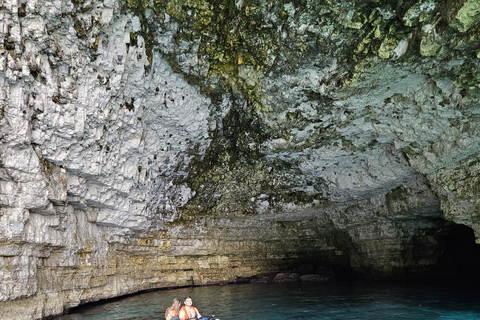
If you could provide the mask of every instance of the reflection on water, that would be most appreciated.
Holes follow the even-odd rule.
[[[334,320],[417,319],[426,320],[430,319],[441,320],[465,320],[480,319],[480,291],[477,286],[446,283],[440,282],[433,283],[374,283],[356,282],[284,283],[228,285],[224,286],[192,287],[158,291],[140,294],[102,303],[84,306],[72,310],[71,314],[58,317],[54,320],[119,320],[123,319],[146,320],[163,319],[164,312],[174,297],[192,296],[195,305],[203,315],[215,314],[218,319],[225,320],[239,319],[244,320],[274,320],[311,319]]]

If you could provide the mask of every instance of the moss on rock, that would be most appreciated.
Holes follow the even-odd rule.
[[[293,128],[303,129],[313,120],[304,118],[297,111],[285,111],[287,125],[277,128],[262,124],[262,114],[268,114],[278,108],[268,100],[275,96],[274,102],[285,103],[266,84],[273,79],[295,74],[301,68],[316,68],[321,71],[317,63],[327,57],[336,64],[331,78],[324,80],[333,90],[357,80],[382,60],[389,60],[393,63],[404,63],[422,73],[451,78],[455,83],[468,90],[479,89],[479,79],[475,71],[478,67],[479,39],[478,15],[474,6],[479,0],[468,0],[460,4],[452,0],[445,2],[433,0],[312,1],[307,0],[266,2],[255,0],[234,1],[230,0],[153,0],[128,0],[125,6],[140,17],[143,30],[131,36],[133,40],[139,35],[144,37],[150,62],[155,48],[162,52],[174,71],[183,74],[188,82],[199,86],[203,94],[208,95],[214,105],[219,105],[226,96],[232,103],[231,111],[224,117],[222,127],[211,133],[212,141],[205,157],[191,162],[188,179],[176,183],[186,183],[198,194],[182,210],[185,215],[203,213],[217,216],[255,214],[258,195],[265,193],[268,197],[301,203],[317,201],[316,195],[302,194],[292,195],[272,183],[280,173],[290,172],[287,168],[269,171],[270,165],[258,147],[267,139],[285,139],[293,151],[326,145],[336,140],[341,141],[345,149],[355,149],[355,145],[344,139],[333,129],[319,128],[317,132],[304,139],[301,145],[289,139]],[[156,32],[171,31],[174,44],[165,49],[155,41]],[[322,107],[321,96],[315,89],[306,98],[316,100]],[[183,60],[185,56],[194,57],[197,67],[191,67]],[[154,12],[156,17],[146,17],[146,9]],[[325,104],[323,112],[329,113],[330,104]],[[457,64],[448,64],[452,60],[462,61]],[[413,150],[405,149],[408,155]]]
[[[451,26],[461,32],[466,32],[472,27],[480,22],[480,0],[469,0],[464,2],[463,6],[460,8],[451,21],[449,22]]]

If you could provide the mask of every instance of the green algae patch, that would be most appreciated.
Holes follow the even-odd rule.
[[[424,35],[420,43],[420,54],[425,57],[434,56],[439,52],[441,48],[441,44],[437,42],[437,38],[434,33],[429,33],[425,35]]]
[[[431,73],[424,64],[426,59],[433,59],[441,61],[437,71],[445,76],[449,76],[457,85],[470,91],[479,88],[479,81],[473,70],[478,63],[480,40],[480,0],[468,0],[459,2],[451,0],[444,2],[433,0],[403,1],[396,7],[390,1],[395,17],[381,12],[383,9],[373,8],[362,28],[363,32],[353,51],[352,76],[345,82],[348,84],[360,79],[362,74],[366,73],[380,61],[376,58],[386,59],[394,61],[400,59],[401,63],[407,63],[418,68],[427,74]],[[460,65],[451,66],[448,62],[459,59],[463,61]],[[389,1],[382,1],[387,9]],[[362,10],[368,10],[367,6]]]
[[[466,88],[478,87],[479,79],[475,70],[478,65],[478,33],[477,14],[471,6],[480,0],[471,0],[459,5],[452,0],[443,3],[436,0],[372,1],[310,1],[304,0],[267,2],[256,0],[233,1],[229,0],[165,0],[143,1],[128,0],[126,6],[141,18],[142,30],[136,34],[131,34],[132,46],[139,35],[144,37],[149,58],[154,49],[160,51],[174,71],[183,74],[188,83],[199,86],[201,93],[210,97],[215,109],[226,97],[232,102],[231,111],[223,119],[222,129],[211,132],[212,141],[204,157],[195,159],[190,163],[188,177],[174,183],[187,185],[197,194],[180,211],[185,218],[199,214],[210,215],[217,217],[258,214],[257,203],[265,198],[271,204],[283,202],[302,204],[323,200],[314,194],[290,193],[274,182],[279,176],[291,174],[291,168],[273,165],[266,160],[260,149],[262,142],[278,137],[289,139],[292,127],[305,128],[310,121],[294,110],[286,113],[288,125],[280,128],[271,128],[262,123],[262,113],[270,113],[276,106],[267,104],[268,98],[279,93],[267,91],[272,80],[287,75],[295,76],[299,69],[312,68],[321,71],[322,61],[336,60],[335,76],[325,80],[333,90],[357,80],[383,60],[406,64],[422,73],[428,74],[438,72]],[[300,144],[289,146],[289,150],[300,151],[308,147],[318,147],[336,140],[346,151],[357,151],[356,145],[332,129],[320,129]],[[164,31],[172,34],[173,42],[163,46],[155,42],[158,35]],[[320,93],[314,88],[305,94],[308,99],[319,101],[328,94]],[[462,55],[470,55],[459,66],[450,66],[446,62]],[[437,61],[434,71],[430,70],[425,61]],[[413,154],[415,149],[404,149],[407,155]],[[147,9],[155,14],[146,19]],[[328,114],[330,105],[326,104],[324,112]],[[283,103],[279,97],[276,102]]]
[[[272,175],[268,172],[266,164],[256,146],[258,142],[264,140],[264,128],[253,114],[247,114],[232,110],[225,117],[223,123],[223,134],[216,134],[207,152],[203,158],[195,158],[189,165],[189,175],[183,183],[187,183],[189,187],[196,191],[196,196],[187,203],[180,211],[183,217],[203,215],[209,215],[217,217],[247,216],[256,214],[256,204],[252,199],[263,193],[268,193],[268,186],[272,185]]]
[[[283,0],[271,3],[258,0],[246,0],[238,2],[230,0],[155,0],[151,2],[136,0],[128,0],[126,6],[140,16],[141,23],[147,33],[151,33],[154,26],[171,31],[175,42],[174,47],[165,50],[165,55],[170,56],[168,60],[173,69],[181,71],[188,82],[200,85],[204,94],[214,99],[216,88],[221,87],[223,91],[247,98],[251,106],[261,112],[269,112],[272,108],[268,105],[261,79],[273,72],[277,72],[282,62],[288,72],[293,71],[316,45],[315,40],[311,40],[305,32],[309,21],[318,18],[315,14],[310,15],[310,11],[316,9],[307,1],[291,1]],[[198,63],[196,67],[182,65],[179,58],[182,51],[189,55],[197,53]],[[146,8],[152,9],[156,16],[155,21],[146,19],[144,12]],[[326,6],[323,2],[319,6]]]
[[[258,0],[246,0],[237,2],[230,0],[128,0],[125,6],[135,12],[140,18],[142,25],[141,35],[145,38],[147,53],[150,63],[155,41],[155,27],[173,32],[174,46],[163,52],[174,70],[183,74],[189,83],[201,86],[202,92],[218,102],[223,93],[228,93],[246,98],[251,106],[260,112],[267,113],[275,107],[268,104],[269,94],[263,86],[264,80],[276,75],[295,72],[311,58],[321,53],[330,54],[328,47],[337,44],[338,59],[346,59],[345,65],[350,75],[341,82],[346,83],[355,78],[355,74],[364,71],[375,57],[395,60],[405,56],[433,57],[437,55],[448,55],[451,47],[448,41],[456,38],[449,32],[443,32],[449,27],[464,32],[471,31],[480,19],[480,0],[469,0],[462,3],[450,0],[445,3],[434,0],[407,0],[396,2],[385,0],[373,0],[361,2],[307,1],[287,1],[265,2]],[[198,56],[198,67],[182,66],[181,57],[182,53]],[[146,8],[155,13],[155,18],[145,19]]]
[[[425,1],[420,0],[409,8],[403,16],[402,18],[406,26],[410,27],[414,27],[422,23],[431,19],[432,15],[436,10],[437,5],[435,1],[431,0]]]
[[[387,35],[384,39],[379,48],[377,52],[377,53],[379,57],[384,59],[391,58],[393,55],[400,41],[397,39],[393,37],[391,37]]]
[[[259,80],[264,76],[264,72],[271,67],[276,53],[281,46],[279,36],[273,27],[264,27],[264,16],[267,9],[264,3],[256,0],[245,0],[241,6],[232,1],[226,0],[217,1],[193,0],[180,1],[176,0],[157,0],[154,5],[156,14],[167,14],[180,25],[174,39],[180,44],[184,41],[199,41],[197,54],[208,66],[207,78],[213,78],[222,81],[236,94],[245,95],[257,109],[262,109],[261,94]]]
[[[461,8],[458,11],[454,17],[449,23],[454,28],[461,32],[466,32],[472,27],[480,22],[480,0],[470,0],[465,2]]]

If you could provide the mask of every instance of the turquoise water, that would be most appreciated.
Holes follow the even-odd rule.
[[[219,320],[247,319],[252,320],[285,320],[302,319],[347,320],[403,319],[408,320],[467,320],[480,319],[480,290],[477,285],[439,282],[428,283],[385,283],[345,282],[247,284],[235,284],[224,286],[193,287],[149,292],[110,301],[83,306],[72,310],[70,314],[54,318],[57,320],[143,320],[164,319],[163,314],[173,298],[178,297],[183,301],[183,297],[187,295],[192,296],[194,304],[203,315],[215,314]]]

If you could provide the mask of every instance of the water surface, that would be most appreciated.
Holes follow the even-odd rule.
[[[480,319],[480,292],[477,285],[466,283],[449,283],[441,281],[426,283],[417,283],[413,282],[403,283],[333,282],[303,283],[235,284],[223,286],[192,287],[157,291],[139,294],[127,297],[79,307],[72,310],[70,314],[54,318],[57,320],[146,320],[163,319],[164,311],[175,297],[183,298],[188,295],[192,296],[195,305],[203,315],[215,314],[217,319],[226,320],[240,319],[245,320],[283,320],[302,319],[347,320],[401,319],[410,320],[465,320]]]

